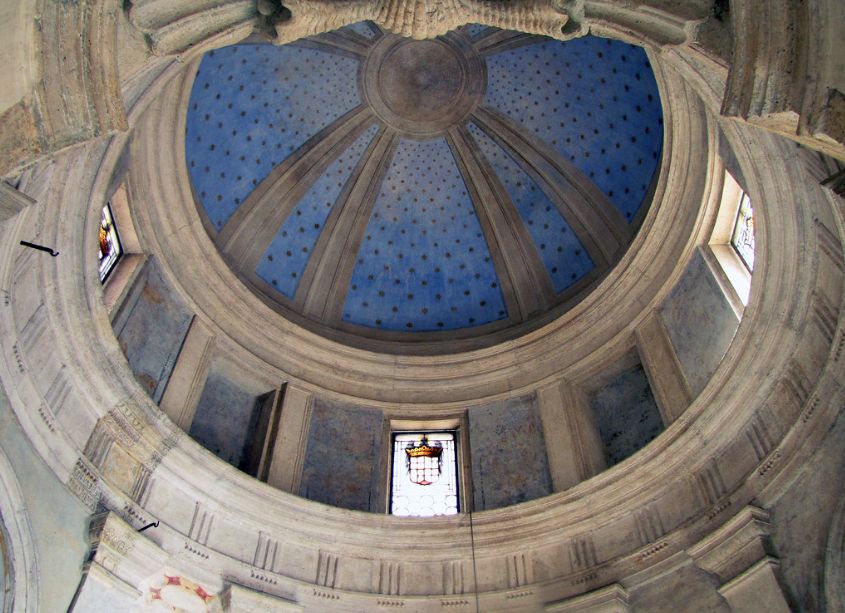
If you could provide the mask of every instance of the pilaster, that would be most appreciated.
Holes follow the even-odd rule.
[[[313,398],[309,392],[301,388],[289,384],[285,386],[278,427],[278,432],[271,450],[271,458],[266,480],[269,485],[290,493],[298,493],[306,444]]]
[[[543,610],[547,613],[574,613],[578,612],[601,613],[628,613],[629,609],[627,592],[624,587],[618,584],[612,585],[563,601],[547,604]]]
[[[604,469],[605,463],[601,442],[585,397],[583,393],[565,380],[538,390],[538,401],[552,482],[554,492],[563,491],[590,477]]]
[[[747,506],[732,519],[687,551],[700,568],[715,576],[720,583],[719,592],[734,611],[746,613],[765,612],[787,613],[791,610],[781,586],[778,574],[779,563],[769,538],[769,515],[765,510],[752,506]]]
[[[167,387],[160,403],[160,407],[174,422],[181,429],[186,432],[190,430],[200,397],[207,378],[210,359],[214,345],[214,337],[210,328],[195,316],[192,321]]]
[[[635,330],[636,345],[664,423],[667,427],[677,419],[689,405],[692,399],[692,391],[687,381],[667,331],[657,311],[652,311]]]
[[[19,191],[4,181],[0,181],[0,223],[16,215],[25,208],[36,203],[36,201],[25,194]]]

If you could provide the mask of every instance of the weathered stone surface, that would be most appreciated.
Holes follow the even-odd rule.
[[[26,495],[15,507],[16,525],[29,525],[38,559],[28,567],[49,574],[54,584],[22,576],[43,593],[34,610],[66,610],[84,555],[75,536],[56,549],[57,535],[81,523],[83,501],[105,505],[128,519],[98,523],[115,531],[97,544],[80,597],[101,586],[99,605],[127,609],[132,597],[173,577],[187,577],[213,598],[225,592],[224,579],[263,595],[242,594],[244,602],[267,599],[280,610],[472,609],[477,594],[480,610],[571,610],[585,603],[623,605],[647,611],[721,611],[759,606],[816,610],[837,606],[818,563],[842,542],[825,518],[840,517],[830,496],[812,491],[841,465],[842,335],[840,320],[843,293],[842,212],[835,194],[821,189],[811,173],[817,157],[772,134],[783,134],[815,148],[836,150],[834,129],[826,142],[814,113],[837,77],[809,73],[806,64],[826,65],[831,30],[814,26],[835,2],[778,3],[755,1],[731,4],[742,12],[732,27],[747,36],[749,46],[725,57],[685,44],[701,17],[695,8],[669,2],[567,4],[594,31],[651,44],[667,108],[667,166],[655,186],[656,202],[632,248],[579,308],[534,332],[494,348],[441,355],[384,353],[315,336],[270,310],[232,275],[198,221],[181,154],[186,98],[176,66],[152,81],[133,117],[133,159],[128,177],[143,248],[163,260],[174,289],[213,330],[222,353],[272,386],[288,380],[341,406],[369,404],[404,421],[446,420],[566,380],[578,386],[598,381],[634,346],[634,331],[672,294],[699,245],[710,235],[720,140],[731,147],[744,184],[760,203],[759,268],[742,322],[720,359],[727,365],[701,381],[703,391],[665,432],[627,462],[548,497],[457,518],[412,521],[327,507],[260,484],[217,461],[186,438],[169,438],[172,426],[134,379],[111,329],[95,270],[96,222],[116,156],[103,142],[84,145],[21,177],[22,189],[39,200],[1,229],[0,379],[21,431],[5,428],[0,442]],[[244,2],[227,15],[226,7],[145,1],[148,23],[188,6],[195,14],[166,31],[147,31],[158,50],[210,45],[253,29],[255,4]],[[771,510],[773,552],[751,539],[732,542],[749,503]],[[62,257],[40,260],[19,249],[18,240],[37,237],[61,246]],[[81,131],[56,131],[56,147],[101,133],[89,116]],[[422,9],[390,18],[411,28],[438,18]],[[351,420],[341,435],[372,436],[378,420]],[[484,3],[482,9],[506,18],[527,5]],[[156,449],[157,461],[139,472],[136,454]],[[726,569],[749,552],[766,555],[746,568]],[[86,103],[70,93],[74,112],[55,121],[84,115]],[[153,517],[162,521],[149,538],[135,531]],[[63,572],[45,572],[70,550],[78,562],[60,562]],[[57,4],[45,10],[45,32],[53,27]],[[104,432],[130,452],[106,450]],[[738,109],[730,122],[719,118],[719,108]],[[61,16],[75,15],[77,5],[63,3]],[[60,85],[44,98],[61,101]],[[34,125],[40,130],[51,121],[48,113]],[[32,449],[12,459],[23,443]]]

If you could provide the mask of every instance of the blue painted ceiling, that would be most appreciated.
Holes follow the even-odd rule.
[[[357,259],[344,309],[343,320],[350,323],[396,331],[438,331],[474,326],[505,318],[506,311],[492,259],[471,200],[446,140],[442,137],[427,141],[401,140],[382,185]]]
[[[409,333],[451,331],[504,322],[509,316],[496,262],[470,189],[447,138],[441,136],[427,140],[399,137],[377,191],[343,299],[341,324],[359,330]],[[209,52],[202,59],[189,101],[185,139],[188,173],[201,211],[215,237],[265,178],[306,144],[329,135],[331,123],[363,104],[358,85],[359,58],[324,46],[241,44]],[[536,38],[530,44],[485,56],[488,80],[483,104],[503,113],[528,133],[543,140],[596,184],[631,225],[636,223],[659,165],[663,140],[662,110],[655,80],[643,49],[616,41],[587,37],[567,42]],[[297,289],[328,218],[345,204],[342,193],[382,126],[376,118],[308,188],[284,220],[252,273],[285,308],[296,308]],[[594,269],[594,263],[557,206],[519,163],[470,118],[465,122],[469,137],[498,177],[527,230],[558,297]],[[362,45],[372,45],[382,35],[372,23],[360,23],[345,29]],[[495,30],[473,24],[462,31],[477,42]]]

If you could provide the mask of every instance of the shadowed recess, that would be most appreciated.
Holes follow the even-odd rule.
[[[373,40],[377,37],[377,26],[369,21],[363,21],[348,26],[344,29],[354,32],[368,39]]]
[[[208,52],[203,58],[190,96],[186,136],[186,156],[189,174],[197,196],[215,229],[220,230],[249,194],[270,172],[308,139],[360,103],[356,82],[358,61],[312,49],[284,46],[242,44]]]
[[[594,268],[593,263],[583,246],[556,206],[527,174],[518,166],[514,160],[477,126],[471,123],[469,129],[483,153],[504,185],[526,226],[552,280],[555,292],[560,293]]]
[[[476,39],[483,33],[490,29],[487,25],[477,24],[469,24],[464,27],[464,32],[472,39]]]
[[[591,394],[590,401],[604,449],[605,456],[609,466],[616,464],[632,455],[656,437],[664,428],[661,416],[656,404],[648,379],[642,366],[638,365],[620,374],[605,386]]]
[[[453,156],[444,137],[428,141],[401,140],[382,185],[359,252],[344,310],[343,321],[387,330],[426,331],[470,327],[505,318],[507,314],[495,269],[474,208]]]
[[[276,290],[289,298],[293,298],[312,250],[342,189],[364,151],[378,130],[378,125],[373,125],[333,162],[322,176],[312,186],[289,215],[260,261],[256,273]]]
[[[488,84],[485,103],[501,111],[544,140],[595,182],[622,213],[629,223],[633,221],[648,191],[659,162],[663,138],[662,108],[657,87],[649,61],[643,49],[617,41],[590,36],[566,42],[548,41],[503,52],[487,58]]]

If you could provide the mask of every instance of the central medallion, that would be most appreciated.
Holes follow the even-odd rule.
[[[401,133],[418,138],[434,137],[465,121],[483,98],[486,86],[486,68],[483,60],[473,48],[466,36],[454,32],[433,40],[414,40],[392,35],[383,36],[368,55],[361,72],[361,88],[364,96],[381,120]]]

